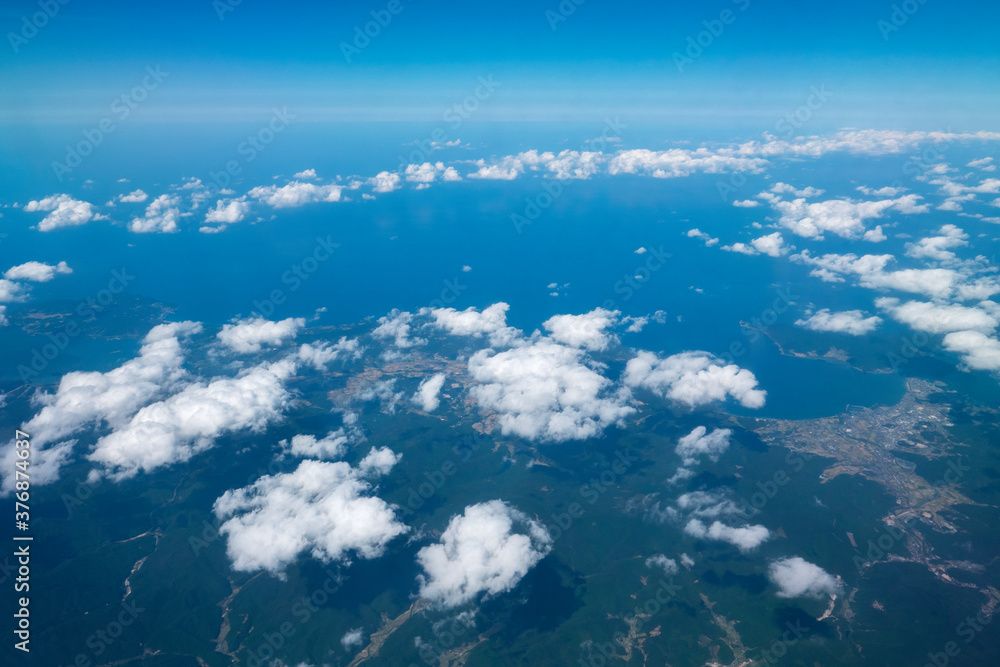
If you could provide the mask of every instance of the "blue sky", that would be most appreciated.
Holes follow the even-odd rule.
[[[442,109],[472,93],[478,77],[491,75],[503,84],[502,93],[476,117],[480,120],[590,120],[616,112],[653,123],[679,117],[726,124],[734,117],[772,117],[804,102],[812,85],[826,85],[837,98],[827,111],[831,125],[886,126],[933,129],[958,123],[965,129],[997,128],[1000,97],[1000,46],[996,37],[1000,8],[994,3],[913,1],[905,7],[893,2],[798,3],[731,0],[695,3],[612,2],[558,2],[458,3],[400,0],[396,15],[387,13],[388,0],[348,3],[269,3],[245,0],[220,12],[231,0],[155,3],[69,1],[64,7],[52,1],[58,12],[24,42],[24,19],[40,12],[38,2],[8,2],[0,15],[5,37],[0,53],[0,119],[9,123],[88,122],[105,112],[111,100],[139,83],[147,66],[159,64],[171,77],[143,106],[137,120],[225,120],[259,115],[260,110],[284,104],[302,111],[302,120],[437,120]],[[373,20],[372,11],[392,18],[348,63],[341,44],[355,42],[355,28]],[[703,53],[678,67],[673,54],[684,54],[702,32]]]

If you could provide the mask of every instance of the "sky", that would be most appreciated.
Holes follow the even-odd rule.
[[[216,121],[258,117],[261,110],[286,105],[301,111],[300,121],[437,120],[447,108],[475,93],[480,77],[500,82],[501,93],[476,115],[482,121],[588,121],[617,113],[654,124],[678,121],[726,124],[736,117],[775,118],[806,102],[814,85],[832,91],[833,101],[826,113],[832,128],[851,126],[932,129],[997,129],[1000,97],[1000,44],[996,37],[1000,6],[986,2],[766,2],[762,0],[722,0],[694,3],[572,1],[486,3],[409,1],[265,3],[253,0],[206,0],[157,3],[17,0],[0,10],[4,39],[0,49],[0,124],[91,123],[117,98],[141,84],[147,67],[158,67],[169,75],[136,115],[138,121]]]

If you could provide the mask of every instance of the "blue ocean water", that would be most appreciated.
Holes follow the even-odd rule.
[[[779,180],[825,188],[831,196],[855,196],[857,185],[883,186],[900,177],[906,155],[875,159],[838,156],[824,160],[821,172],[813,163],[775,166],[772,179],[750,174],[735,192],[719,193],[729,175],[699,174],[677,179],[619,176],[558,183],[559,195],[551,199],[552,183],[528,175],[517,180],[438,183],[426,190],[403,189],[365,202],[356,191],[343,191],[351,201],[263,211],[264,220],[232,225],[222,234],[197,233],[209,200],[182,221],[179,234],[132,234],[123,225],[146,204],[119,204],[109,220],[43,234],[31,229],[41,215],[4,208],[2,253],[6,263],[67,261],[74,270],[72,278],[34,286],[32,304],[61,299],[80,301],[101,291],[117,271],[130,277],[126,292],[177,306],[175,316],[216,326],[256,311],[273,319],[309,315],[324,307],[319,324],[348,324],[398,308],[412,311],[425,306],[482,307],[501,300],[510,303],[509,322],[530,332],[555,313],[582,313],[602,305],[636,317],[665,310],[665,322],[622,337],[627,345],[668,353],[697,348],[727,357],[755,372],[771,396],[765,414],[786,417],[839,413],[845,405],[893,402],[902,394],[899,376],[862,373],[845,366],[784,356],[766,339],[751,342],[739,321],[756,321],[783,303],[773,322],[789,330],[807,306],[871,310],[871,291],[819,283],[799,264],[721,252],[685,235],[694,226],[728,243],[749,240],[749,222],[769,223],[769,208],[732,208],[731,199],[751,197]],[[49,166],[80,129],[54,126],[33,134],[2,134],[11,151],[0,163],[12,176],[0,185],[0,202],[11,204],[63,192],[97,204],[139,187],[155,197],[190,177],[209,183],[233,159],[240,161],[241,172],[229,185],[240,194],[257,185],[282,184],[298,171],[312,167],[323,179],[368,177],[384,169],[395,170],[409,152],[449,161],[510,154],[523,150],[587,149],[603,130],[600,126],[511,123],[471,123],[450,132],[464,146],[430,151],[426,142],[438,125],[405,123],[292,125],[249,162],[237,147],[256,127],[187,124],[122,126],[61,184]],[[620,147],[665,147],[668,142],[703,140],[704,130],[643,127],[624,131]],[[911,234],[941,225],[934,215],[885,220],[886,227],[907,225]],[[13,172],[4,163],[27,151],[37,157],[29,167]],[[832,237],[823,242],[821,252],[845,252],[849,244]],[[8,350],[24,349],[9,329],[0,331]],[[317,249],[338,244],[330,260],[313,262]],[[871,251],[901,253],[902,242],[893,240]],[[815,345],[846,344],[837,337]]]

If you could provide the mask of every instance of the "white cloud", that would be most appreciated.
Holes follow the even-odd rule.
[[[30,261],[23,264],[12,267],[5,272],[3,277],[8,280],[22,280],[36,282],[47,282],[51,280],[58,274],[71,274],[72,270],[64,260],[55,265],[50,265],[45,263],[34,261]]]
[[[629,392],[623,388],[612,390],[612,383],[584,363],[584,353],[543,338],[531,344],[494,354],[492,350],[482,350],[473,355],[468,362],[469,372],[476,384],[469,391],[483,410],[498,413],[501,432],[534,440],[561,441],[599,436],[609,425],[618,424],[636,410],[628,404],[630,400]]]
[[[679,439],[675,450],[678,455],[682,457],[683,465],[688,466],[697,464],[699,457],[704,456],[715,463],[729,446],[732,433],[731,429],[717,429],[708,434],[705,426],[697,426],[691,433]]]
[[[577,315],[557,315],[550,318],[543,323],[543,327],[550,332],[551,338],[561,343],[574,347],[580,347],[590,351],[601,351],[618,342],[617,337],[606,331],[618,324],[620,311],[609,311],[599,307],[588,313]]]
[[[128,230],[137,233],[150,233],[154,232],[167,233],[177,232],[177,222],[180,217],[180,211],[178,207],[180,200],[179,196],[161,195],[147,206],[144,216],[133,218],[128,224]]]
[[[865,231],[865,220],[881,218],[886,211],[895,210],[905,214],[925,213],[929,208],[925,205],[917,205],[918,196],[912,194],[893,199],[874,201],[856,201],[845,199],[808,203],[802,197],[788,202],[771,195],[765,196],[780,215],[779,223],[797,235],[808,238],[821,239],[826,231],[841,237],[852,239],[861,237]]]
[[[907,244],[906,256],[917,258],[926,258],[941,261],[948,261],[953,260],[957,257],[951,249],[968,245],[968,236],[963,230],[952,224],[946,224],[939,229],[938,236],[924,238],[914,244]]]
[[[447,376],[442,373],[438,373],[422,381],[412,399],[424,412],[431,412],[437,409],[440,403],[439,393]]]
[[[39,231],[46,232],[61,228],[82,225],[92,220],[100,219],[93,205],[87,202],[74,199],[69,194],[58,194],[36,201],[30,201],[24,206],[24,210],[29,212],[42,211],[49,212],[37,226]]]
[[[317,178],[317,174],[315,170],[311,168],[295,173],[292,177],[296,179]]]
[[[467,506],[463,514],[452,517],[439,542],[422,548],[416,556],[425,573],[419,576],[420,595],[443,607],[456,607],[474,600],[482,594],[492,596],[512,590],[530,569],[550,552],[552,542],[544,527],[499,499]],[[514,532],[516,527],[523,532]]]
[[[278,443],[285,451],[297,457],[317,459],[332,459],[339,458],[347,451],[347,447],[358,443],[364,440],[363,432],[356,426],[357,418],[356,413],[347,413],[344,417],[345,425],[335,431],[330,432],[322,438],[309,434],[299,434],[294,436],[290,440],[283,440]]]
[[[769,256],[777,258],[786,255],[792,248],[784,244],[784,240],[779,232],[774,233],[758,238],[751,241],[752,246],[759,252]]]
[[[886,186],[878,189],[874,189],[865,186],[861,186],[856,189],[862,193],[869,196],[887,197],[890,198],[895,197],[905,191],[905,188],[899,187],[894,187]]]
[[[480,311],[470,307],[463,311],[450,308],[422,309],[419,314],[430,315],[434,320],[433,325],[447,331],[452,335],[480,337],[488,336],[490,345],[505,347],[513,344],[522,338],[522,332],[506,325],[506,314],[510,306],[503,302],[498,302]]]
[[[975,331],[961,331],[947,334],[942,342],[947,350],[962,355],[962,361],[968,368],[978,370],[1000,371],[1000,340]]]
[[[699,238],[704,242],[706,246],[710,247],[718,243],[720,239],[711,237],[708,233],[702,231],[697,228],[694,228],[687,231],[686,234],[689,238]]]
[[[236,378],[221,378],[208,383],[193,384],[164,400],[147,406],[138,411],[129,422],[98,441],[88,458],[104,467],[112,477],[119,480],[132,477],[141,470],[148,472],[161,467],[188,460],[196,454],[212,447],[215,439],[224,433],[244,429],[259,430],[280,417],[289,400],[288,392],[282,384],[295,372],[295,366],[290,360],[251,368]]]
[[[607,172],[612,175],[640,173],[658,178],[670,178],[688,176],[694,173],[716,173],[737,172],[760,173],[768,163],[765,159],[724,154],[704,148],[699,148],[693,151],[684,149],[671,149],[663,151],[655,151],[643,149],[620,151],[611,160]]]
[[[860,286],[872,289],[889,289],[922,294],[935,298],[948,298],[962,281],[964,276],[953,270],[940,268],[932,269],[907,269],[895,271],[886,271],[886,266],[896,259],[891,255],[864,255],[860,257],[852,253],[842,255],[829,254],[814,258],[805,250],[791,257],[792,260],[818,267],[810,273],[828,282],[841,282],[843,274],[856,276]]]
[[[37,393],[34,402],[42,406],[41,410],[21,428],[32,435],[33,445],[32,479],[37,485],[57,480],[60,466],[68,457],[75,441],[61,442],[88,426],[109,425],[113,427],[121,426],[139,409],[160,396],[177,388],[186,375],[180,339],[201,332],[201,325],[192,321],[157,325],[145,337],[138,356],[107,372],[71,372],[62,377],[54,393]],[[10,491],[14,479],[4,477],[4,491]],[[13,461],[4,470],[13,469]],[[14,454],[14,447],[9,447],[10,454]]]
[[[884,241],[888,238],[884,233],[881,225],[878,225],[872,229],[867,230],[862,236],[863,240],[870,242],[876,243]]]
[[[324,341],[314,343],[307,343],[300,346],[297,355],[297,359],[323,373],[327,370],[327,365],[339,359],[349,357],[356,360],[362,356],[363,351],[358,340],[341,337],[335,345]]]
[[[304,553],[323,562],[347,562],[352,553],[365,560],[380,557],[389,541],[409,530],[395,516],[394,508],[379,498],[368,495],[372,488],[369,474],[344,462],[328,462],[305,460],[292,472],[263,477],[247,487],[226,492],[214,504],[214,512],[220,520],[226,519],[218,531],[227,538],[227,551],[234,570],[247,572],[264,570],[281,578],[285,569]]]
[[[214,209],[210,209],[206,214],[205,223],[213,223],[232,224],[237,223],[243,220],[250,209],[250,205],[242,197],[237,199],[223,200],[217,201]]]
[[[898,298],[878,298],[874,303],[877,307],[886,311],[897,321],[906,324],[916,330],[936,334],[970,330],[982,333],[992,333],[1000,322],[1000,304],[988,301],[981,302],[980,307],[974,308],[953,304],[948,305],[913,301],[902,303]]]
[[[296,337],[301,328],[305,326],[305,318],[289,318],[279,321],[270,321],[259,317],[252,319],[246,319],[238,321],[233,324],[226,324],[217,335],[219,342],[226,348],[231,351],[242,354],[256,353],[261,351],[263,345],[274,347]]]
[[[357,627],[350,630],[343,635],[340,641],[345,650],[349,650],[353,647],[360,646],[364,643],[363,634],[363,627]]]
[[[708,527],[700,519],[691,519],[686,525],[684,531],[691,536],[701,539],[708,539],[730,543],[744,553],[755,550],[759,545],[770,538],[770,531],[762,525],[747,525],[740,527],[733,527],[716,520]]]
[[[276,208],[296,207],[311,203],[322,202],[337,202],[341,200],[342,187],[335,185],[319,185],[297,181],[293,181],[281,187],[273,186],[262,186],[256,187],[249,191],[248,195]]]
[[[434,182],[438,177],[445,181],[455,181],[462,180],[461,177],[453,167],[446,167],[441,161],[434,163],[426,162],[422,164],[409,164],[404,171],[405,177],[408,182],[427,184]]]
[[[733,202],[733,206],[737,207],[746,208],[754,208],[759,206],[761,202],[754,200],[738,200]]]
[[[966,166],[979,169],[986,171],[992,171],[996,169],[992,157],[986,157],[981,159],[970,161]]]
[[[658,553],[651,556],[645,560],[645,566],[648,568],[656,568],[662,570],[666,575],[670,576],[676,574],[679,568],[676,561],[667,557],[663,554]]]
[[[401,187],[401,179],[399,174],[386,171],[382,171],[372,178],[368,180],[368,184],[373,186],[373,192],[382,193],[389,193]]]
[[[757,388],[757,380],[753,373],[734,364],[727,365],[708,353],[698,351],[684,352],[661,359],[651,352],[641,351],[627,363],[623,379],[627,386],[646,388],[661,396],[678,401],[692,407],[696,407],[731,396],[746,408],[760,408],[765,404],[766,392]]]
[[[842,586],[840,580],[827,573],[821,568],[798,557],[791,557],[772,562],[769,567],[769,576],[772,582],[779,587],[778,597],[787,598],[806,597],[820,599],[838,594]]]
[[[721,247],[722,250],[751,256],[755,256],[760,253],[752,246],[739,242],[737,242],[730,245],[725,245]]]
[[[147,193],[140,189],[137,189],[130,193],[119,195],[118,200],[119,202],[128,203],[140,203],[146,201],[148,197]]]
[[[797,198],[808,198],[820,196],[826,191],[810,186],[800,190],[788,184],[782,182],[778,182],[771,187],[769,191],[776,194],[792,194]]]
[[[419,338],[410,338],[411,328],[410,324],[415,316],[411,313],[395,309],[387,315],[378,320],[379,324],[372,332],[373,337],[384,340],[392,338],[396,348],[403,349],[426,344],[428,340]]]
[[[800,326],[814,331],[843,333],[858,336],[867,334],[875,330],[883,320],[876,316],[867,317],[859,310],[833,312],[824,308],[805,319],[800,319],[795,322],[795,326]]]

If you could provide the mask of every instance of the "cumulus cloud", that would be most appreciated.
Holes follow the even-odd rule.
[[[345,425],[335,431],[330,432],[322,438],[309,434],[299,434],[294,436],[289,440],[283,440],[278,443],[284,451],[298,457],[318,459],[326,458],[331,459],[339,458],[347,451],[347,447],[358,443],[365,439],[357,423],[357,413],[347,413],[344,417]]]
[[[381,193],[386,193],[391,192],[401,187],[401,179],[399,174],[386,171],[382,171],[372,178],[368,180],[368,184],[372,186],[374,192]]]
[[[706,148],[690,150],[676,148],[663,151],[655,151],[643,149],[620,151],[610,161],[608,171],[610,175],[625,174],[643,174],[658,178],[670,178],[688,176],[694,173],[716,173],[737,172],[760,173],[768,163],[766,159],[714,152]]]
[[[496,353],[491,350],[480,350],[469,359],[468,368],[475,385],[469,391],[483,410],[496,412],[502,432],[530,439],[556,442],[599,436],[607,426],[619,424],[636,410],[629,403],[631,398],[626,388],[613,389],[611,382],[584,363],[584,352],[543,338],[531,344]]]
[[[938,236],[924,238],[914,244],[907,244],[906,256],[917,258],[926,258],[941,261],[955,260],[956,256],[952,249],[968,245],[968,236],[963,230],[952,224],[948,224],[941,227]]]
[[[30,261],[23,264],[12,267],[5,272],[3,278],[9,280],[21,280],[35,282],[46,282],[50,281],[58,274],[69,274],[73,272],[64,260],[55,265],[51,265],[36,261]]]
[[[217,201],[214,209],[210,209],[206,214],[205,223],[212,223],[231,224],[240,222],[244,219],[250,208],[250,204],[244,200],[246,199],[242,197],[237,199],[223,200]]]
[[[159,397],[178,388],[186,375],[181,340],[201,331],[201,324],[187,321],[155,326],[145,337],[138,356],[107,372],[71,372],[62,377],[54,393],[38,393],[34,401],[43,408],[21,428],[33,436],[33,481],[41,485],[58,479],[59,468],[69,455],[74,441],[67,444],[62,442],[86,427],[102,425],[121,426],[139,409]],[[5,478],[5,492],[12,486],[13,479]],[[13,469],[12,465],[3,469]]]
[[[992,333],[1000,322],[1000,305],[990,301],[981,302],[980,307],[973,308],[954,304],[941,304],[913,301],[901,303],[899,299],[886,297],[877,299],[875,305],[889,313],[895,320],[907,325],[916,330],[937,334],[970,330],[982,333]]]
[[[283,186],[262,186],[256,187],[249,191],[248,195],[274,208],[283,208],[296,207],[311,203],[322,202],[335,202],[340,201],[343,187],[335,185],[320,185],[298,181],[293,181]]]
[[[430,184],[439,178],[444,181],[458,181],[463,179],[453,167],[445,166],[441,161],[434,163],[427,162],[420,164],[411,164],[406,167],[404,171],[405,178],[408,182],[412,182],[422,184]]]
[[[993,162],[993,157],[988,157],[971,161],[966,166],[979,169],[985,171],[994,171],[996,168]]]
[[[705,426],[698,426],[687,435],[680,438],[675,449],[676,453],[682,457],[684,466],[695,465],[698,461],[699,457],[704,456],[715,463],[729,446],[732,433],[731,429],[717,429],[708,434]]]
[[[442,607],[457,607],[476,599],[482,594],[493,596],[512,590],[532,567],[548,554],[552,546],[552,542],[544,527],[499,499],[467,506],[463,514],[452,517],[439,542],[422,548],[417,555],[417,560],[425,572],[418,577],[421,596]]]
[[[756,200],[738,200],[733,202],[733,206],[737,207],[746,208],[754,208],[759,206],[760,202]]]
[[[180,197],[168,195],[161,195],[148,205],[143,217],[133,218],[128,224],[128,230],[137,233],[151,233],[155,232],[166,233],[172,233],[178,231],[177,224],[181,214],[179,209]]]
[[[334,344],[323,341],[301,345],[296,356],[302,362],[321,372],[325,372],[329,364],[339,359],[344,360],[349,358],[356,360],[362,356],[363,351],[358,340],[342,337]]]
[[[716,520],[709,526],[697,518],[689,520],[684,529],[685,533],[700,539],[707,539],[726,542],[735,546],[743,553],[753,551],[762,543],[770,538],[770,531],[762,525],[748,525],[740,527],[733,527]]]
[[[620,311],[609,311],[599,307],[588,313],[577,315],[557,315],[550,318],[543,323],[543,327],[550,332],[550,337],[559,342],[574,347],[579,347],[592,351],[601,351],[618,342],[617,337],[606,331],[619,323]]]
[[[648,568],[654,568],[662,570],[666,575],[670,576],[676,574],[679,568],[676,561],[667,557],[663,554],[658,553],[651,556],[645,560],[645,566]]]
[[[711,237],[708,233],[704,232],[697,228],[694,228],[687,231],[686,235],[690,238],[697,238],[702,240],[707,247],[715,245],[719,242],[718,238]]]
[[[641,351],[627,363],[623,379],[627,386],[645,388],[661,396],[695,407],[731,397],[747,408],[760,408],[765,404],[766,392],[757,388],[757,380],[753,373],[734,364],[726,364],[708,353],[699,351],[684,352],[661,359],[651,352]]]
[[[148,197],[147,193],[140,189],[137,189],[130,193],[119,195],[118,200],[119,202],[128,203],[140,203],[146,201]]]
[[[792,256],[791,260],[816,267],[810,274],[819,277],[826,282],[844,282],[844,275],[855,276],[859,285],[870,289],[893,290],[923,294],[933,298],[944,299],[952,295],[965,278],[955,270],[942,268],[926,269],[905,269],[887,272],[886,267],[896,259],[891,254],[858,256],[852,253],[842,254],[827,254],[820,257],[813,257],[806,249],[800,253]]]
[[[887,240],[888,237],[884,233],[881,225],[877,225],[877,226],[866,231],[862,236],[863,240],[874,243],[878,243]]]
[[[345,650],[349,650],[354,647],[362,645],[364,641],[363,636],[363,628],[361,627],[351,629],[343,635],[340,641]]]
[[[943,343],[946,349],[960,355],[964,364],[970,369],[979,370],[1000,371],[1000,340],[976,331],[962,331],[947,334],[944,338]]]
[[[189,460],[194,455],[212,447],[216,438],[227,432],[248,429],[258,431],[280,418],[290,399],[284,383],[296,370],[293,362],[286,360],[272,364],[266,364],[249,369],[236,378],[221,378],[208,383],[194,383],[166,399],[143,407],[124,425],[99,440],[88,458],[104,467],[111,477],[117,480],[133,477],[140,471],[148,472],[161,467]]]
[[[858,201],[843,199],[809,203],[803,198],[786,201],[768,193],[762,193],[761,197],[770,201],[773,208],[780,214],[779,223],[797,235],[807,238],[821,239],[824,233],[829,232],[841,237],[851,239],[859,238],[865,231],[865,220],[881,218],[886,211],[893,210],[906,214],[924,213],[928,211],[928,206],[916,204],[920,197],[912,194],[893,199],[874,201]]]
[[[234,570],[249,572],[263,570],[280,577],[286,568],[304,553],[323,562],[348,562],[351,553],[364,560],[380,557],[389,541],[409,530],[395,517],[395,507],[370,494],[373,485],[370,479],[378,470],[363,471],[344,462],[329,462],[305,460],[292,472],[263,477],[247,487],[226,492],[214,504],[214,512],[223,523],[218,531],[227,539],[227,552]]]
[[[462,311],[451,308],[422,309],[419,313],[433,317],[433,326],[443,329],[453,335],[479,337],[488,336],[490,345],[504,347],[512,345],[522,337],[522,332],[506,325],[506,314],[510,306],[503,302],[498,302],[480,311],[472,307]]]
[[[777,258],[786,255],[791,248],[785,245],[784,240],[779,232],[774,233],[758,238],[751,241],[752,246],[759,252],[766,255]]]
[[[808,562],[800,557],[791,557],[772,562],[769,566],[769,577],[772,582],[779,587],[778,597],[785,598],[805,597],[819,599],[835,595],[840,591],[842,585],[840,580],[826,572],[818,566]]]
[[[440,403],[439,393],[446,378],[445,374],[438,373],[422,381],[412,399],[414,403],[421,407],[424,412],[431,412],[435,410],[439,407]]]
[[[317,178],[317,174],[315,170],[311,168],[295,173],[292,177],[296,179]]]
[[[46,232],[61,228],[82,225],[99,218],[93,205],[85,201],[77,200],[66,194],[58,194],[36,201],[32,200],[24,206],[24,210],[30,212],[42,211],[49,212],[36,227],[39,231]]]
[[[411,328],[411,323],[414,317],[412,313],[394,309],[388,315],[378,319],[379,325],[372,331],[372,335],[378,339],[387,340],[391,339],[397,348],[403,349],[426,344],[428,340],[419,338],[410,338]]]
[[[834,312],[825,308],[804,319],[800,319],[795,322],[795,326],[800,326],[815,331],[844,333],[857,336],[868,334],[876,329],[883,320],[877,316],[865,317],[861,310]]]
[[[287,340],[294,339],[305,324],[304,318],[289,318],[279,321],[270,321],[260,317],[252,319],[247,319],[224,325],[222,329],[217,335],[218,342],[229,350],[241,354],[256,353],[261,351],[263,345],[274,347],[279,346]]]
[[[725,251],[754,256],[760,254],[753,246],[741,242],[737,242],[730,245],[725,245],[720,248]]]

